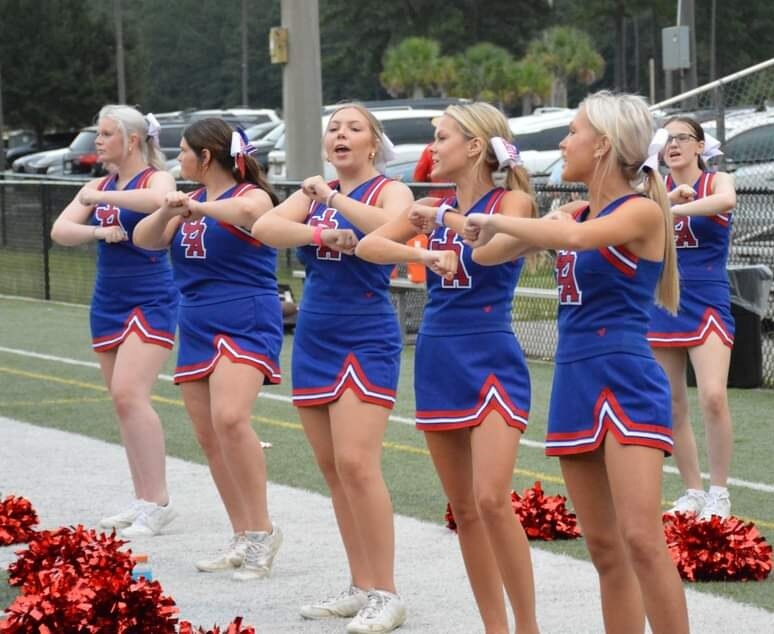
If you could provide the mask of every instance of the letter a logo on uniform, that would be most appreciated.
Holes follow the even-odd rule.
[[[556,258],[556,271],[557,287],[559,295],[559,303],[565,305],[578,305],[582,304],[582,292],[579,288],[575,274],[575,267],[577,259],[577,253],[573,251],[558,251]]]

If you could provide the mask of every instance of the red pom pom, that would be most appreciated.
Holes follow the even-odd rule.
[[[19,551],[17,561],[9,566],[9,583],[22,587],[22,592],[6,610],[9,618],[1,631],[16,634],[32,632],[100,632],[166,634],[176,633],[177,609],[172,598],[162,595],[162,589],[158,582],[132,581],[131,574],[134,563],[130,551],[119,550],[126,543],[112,535],[103,534],[77,526],[37,533],[26,550]]]
[[[452,509],[450,503],[447,502],[446,512],[444,516],[444,520],[446,521],[446,527],[451,530],[456,532],[457,528],[456,521],[455,521]]]
[[[0,502],[0,545],[7,545],[26,542],[35,534],[35,530],[31,528],[39,523],[38,517],[29,500],[22,497],[9,496]]]
[[[556,539],[574,539],[580,536],[575,514],[567,511],[565,504],[566,498],[560,495],[547,496],[543,493],[540,481],[536,481],[532,488],[525,489],[522,497],[511,491],[512,506],[524,529],[528,539],[550,541]],[[456,531],[457,527],[451,506],[448,502],[444,518],[448,529]]]
[[[214,625],[212,629],[206,629],[201,626],[194,628],[190,622],[186,621],[182,621],[180,625],[179,634],[221,634],[220,626]],[[251,626],[246,626],[242,627],[242,617],[236,617],[223,632],[223,634],[256,634],[255,628]]]
[[[533,487],[524,490],[521,497],[516,493],[512,491],[512,505],[527,535],[528,539],[550,541],[557,539],[574,539],[580,536],[575,514],[568,511],[566,507],[566,498],[560,495],[546,496],[543,491],[540,482],[536,481]]]
[[[772,549],[752,522],[746,523],[734,516],[723,520],[714,515],[709,521],[699,521],[694,514],[677,513],[673,515],[664,515],[665,536],[670,553],[682,578],[691,581],[734,580],[764,580],[772,570]]]

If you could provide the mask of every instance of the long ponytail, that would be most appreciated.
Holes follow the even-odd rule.
[[[677,266],[677,257],[674,238],[674,230],[673,219],[668,197],[663,181],[658,172],[649,172],[644,184],[647,197],[657,203],[662,210],[664,222],[665,240],[663,259],[663,267],[656,291],[656,303],[675,315],[679,305],[680,291],[679,278]]]

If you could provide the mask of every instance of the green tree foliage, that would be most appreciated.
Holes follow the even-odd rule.
[[[484,100],[499,101],[500,105],[512,103],[516,97],[516,67],[512,55],[505,49],[488,42],[483,42],[472,46],[466,49],[463,54],[454,57],[457,67],[457,94],[477,100]]]
[[[400,96],[409,95],[415,98],[422,98],[428,89],[432,89],[436,83],[435,79],[439,61],[440,46],[438,42],[429,38],[409,37],[394,46],[387,49],[384,58],[383,70],[380,76],[380,81],[390,94],[394,96]]]
[[[40,136],[45,130],[54,128],[65,129],[78,127],[92,120],[101,106],[116,99],[115,76],[112,49],[112,30],[105,20],[89,11],[86,0],[52,0],[45,2],[30,0],[0,0],[0,58],[3,64],[3,95],[4,117],[8,125],[30,127]]]
[[[585,32],[573,27],[559,26],[546,30],[529,45],[529,56],[543,63],[554,75],[554,84],[552,94],[552,105],[567,106],[567,82],[574,78],[587,85],[593,83],[605,67],[603,57],[597,52],[590,36]]]

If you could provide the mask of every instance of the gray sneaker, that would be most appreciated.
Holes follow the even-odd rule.
[[[233,579],[239,581],[248,581],[268,577],[271,573],[273,561],[283,541],[282,532],[278,526],[274,525],[271,533],[263,532],[245,532],[246,547],[244,558],[240,567],[233,575]]]
[[[144,500],[136,499],[128,508],[113,515],[102,518],[98,523],[101,528],[108,529],[121,529],[130,526],[144,509],[149,506],[153,506],[153,504]]]
[[[406,621],[406,608],[404,603],[398,595],[386,591],[373,589],[368,592],[368,602],[347,626],[346,631],[350,634],[367,634],[391,632],[401,626]]]
[[[367,592],[351,584],[350,587],[335,596],[326,598],[318,602],[301,606],[300,611],[301,616],[307,619],[348,618],[354,617],[368,602],[368,596]]]
[[[233,535],[225,549],[218,555],[209,559],[201,559],[195,562],[195,567],[202,572],[218,572],[240,568],[243,562],[247,548],[247,541],[243,532]]]
[[[713,516],[717,516],[722,520],[727,519],[730,515],[730,498],[727,490],[726,492],[708,494],[706,503],[698,517],[699,521],[709,521]]]
[[[691,489],[687,489],[683,495],[675,501],[672,507],[665,512],[668,514],[674,514],[678,512],[686,514],[701,514],[707,502],[707,495],[703,490]]]
[[[158,535],[178,515],[170,505],[162,506],[149,502],[145,502],[146,506],[141,510],[136,518],[131,525],[125,528],[120,531],[120,536],[128,538],[143,537],[148,537]]]

